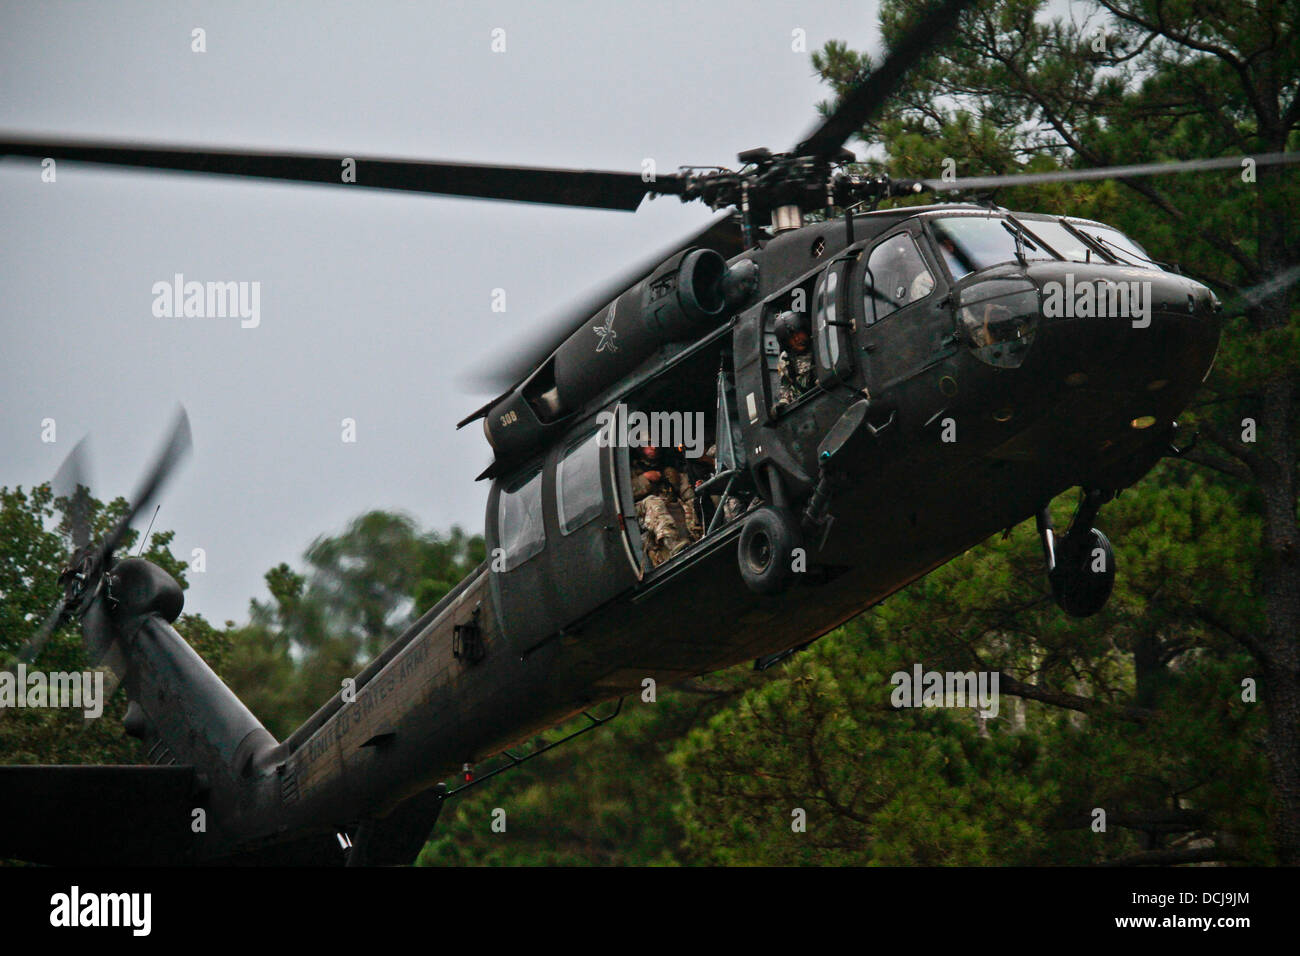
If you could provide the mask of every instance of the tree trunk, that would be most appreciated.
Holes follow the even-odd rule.
[[[1266,749],[1277,807],[1273,820],[1274,842],[1280,864],[1300,866],[1300,534],[1296,514],[1296,383],[1288,374],[1266,382],[1259,392],[1258,453],[1248,460],[1262,499],[1264,551],[1262,581],[1268,632],[1258,652],[1265,678],[1263,697],[1269,721]],[[1265,282],[1281,274],[1291,263],[1291,218],[1281,202],[1282,190],[1273,188],[1281,180],[1282,170],[1270,170],[1260,177],[1256,209],[1261,271]],[[1249,316],[1258,333],[1284,328],[1290,319],[1291,290],[1286,287],[1265,298]],[[1285,148],[1286,130],[1277,130],[1268,139],[1270,147]]]

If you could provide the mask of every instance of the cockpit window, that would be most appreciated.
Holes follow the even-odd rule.
[[[1023,226],[1046,244],[1065,261],[1084,263],[1108,261],[1086,242],[1058,221],[1022,220]]]
[[[1019,260],[1018,250],[1027,259],[1049,259],[1054,258],[1029,236],[1024,235],[1005,219],[995,216],[964,216],[935,219],[932,226],[942,255],[954,280],[958,280],[971,273],[1003,263]]]
[[[1007,262],[1059,259],[1072,262],[1107,262],[1113,260],[1126,264],[1159,268],[1136,243],[1110,227],[1073,223],[1068,227],[1060,220],[1022,220],[1019,229],[1015,222],[1000,215],[940,217],[930,221],[941,255],[955,282],[974,272]]]
[[[1109,254],[1122,263],[1140,266],[1147,268],[1164,268],[1153,260],[1148,255],[1138,244],[1113,228],[1088,224],[1074,223],[1071,225],[1081,233],[1101,246]]]
[[[868,323],[878,321],[903,307],[928,296],[935,288],[935,281],[910,234],[901,233],[887,239],[874,248],[868,259],[864,280],[864,312]]]

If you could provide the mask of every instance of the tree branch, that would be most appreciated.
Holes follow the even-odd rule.
[[[1025,683],[1003,672],[998,671],[1000,692],[1087,714],[1107,713],[1122,719],[1143,723],[1155,715],[1151,709],[1129,705],[1113,705],[1103,701]]]
[[[1155,850],[1136,853],[1128,856],[1103,862],[1097,865],[1105,867],[1145,866],[1150,865],[1171,865],[1213,862],[1239,861],[1244,858],[1238,853],[1216,847],[1188,848]]]

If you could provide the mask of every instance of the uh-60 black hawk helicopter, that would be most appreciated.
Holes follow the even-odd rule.
[[[927,13],[804,141],[788,152],[747,151],[738,170],[688,170],[648,182],[634,174],[358,158],[352,185],[633,211],[647,194],[702,200],[723,214],[678,247],[634,268],[570,312],[566,327],[502,373],[507,389],[461,424],[481,418],[494,455],[485,526],[489,558],[287,739],[277,742],[171,626],[183,604],[177,583],[148,561],[113,556],[127,523],[149,502],[189,439],[182,420],[119,528],[96,544],[76,516],[64,598],[29,645],[29,658],[60,623],[79,618],[90,657],[113,667],[129,697],[126,732],[140,738],[153,766],[0,768],[0,856],[41,862],[410,863],[425,841],[458,769],[504,754],[502,768],[526,758],[507,748],[580,713],[601,724],[593,708],[641,688],[647,678],[669,683],[748,660],[765,664],[807,644],[996,532],[1037,514],[1052,592],[1067,613],[1086,616],[1104,606],[1116,573],[1109,543],[1092,525],[1101,505],[1175,450],[1174,421],[1210,369],[1220,335],[1219,304],[1208,288],[1152,261],[1137,243],[1102,223],[962,203],[874,210],[888,196],[1029,182],[1239,167],[1239,159],[944,181],[903,182],[851,173],[843,143],[875,115],[906,73],[955,22],[967,0],[945,0]],[[604,426],[634,412],[700,416],[712,455],[695,460],[698,533],[665,561],[648,561],[632,485],[635,453]],[[0,154],[338,184],[340,158],[0,137]],[[796,393],[779,368],[798,332],[811,338],[812,378]],[[1046,505],[1075,485],[1085,492],[1069,530],[1054,534]],[[197,808],[206,815],[205,832],[192,832]],[[1257,163],[1292,162],[1291,154],[1256,158]]]

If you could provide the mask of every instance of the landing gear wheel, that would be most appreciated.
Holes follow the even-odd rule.
[[[1112,547],[1107,537],[1096,528],[1091,528],[1080,542],[1071,541],[1067,538],[1061,542],[1059,562],[1049,576],[1055,601],[1070,616],[1080,618],[1092,616],[1105,606],[1112,592],[1116,573],[1116,564]]]
[[[799,546],[800,536],[798,522],[788,510],[765,506],[752,511],[747,517],[739,539],[738,558],[741,574],[746,584],[756,593],[768,595],[778,594],[787,588],[793,578],[792,551]]]

